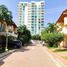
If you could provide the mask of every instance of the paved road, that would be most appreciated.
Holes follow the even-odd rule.
[[[2,63],[1,67],[57,67],[50,57],[48,55],[46,52],[46,49],[44,49],[43,51],[42,46],[36,45],[38,46],[29,46],[18,50],[12,54],[8,56],[8,57],[3,60],[3,65]]]

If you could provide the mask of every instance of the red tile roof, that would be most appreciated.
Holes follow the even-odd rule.
[[[67,17],[67,9],[65,10],[64,10],[59,18],[56,23],[64,23],[64,17]]]

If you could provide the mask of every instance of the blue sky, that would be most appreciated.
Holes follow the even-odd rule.
[[[49,22],[56,22],[60,15],[61,15],[62,11],[66,9],[67,7],[67,0],[45,0],[45,25]],[[19,24],[17,20],[17,17],[18,13],[17,15],[18,10],[17,5],[19,1],[29,1],[29,2],[33,0],[1,0],[0,1],[0,6],[2,4],[6,5],[7,8],[11,11],[12,11],[13,15],[13,19],[16,24],[18,25]],[[39,0],[38,0],[36,1],[41,1]],[[35,1],[37,0],[34,0]]]

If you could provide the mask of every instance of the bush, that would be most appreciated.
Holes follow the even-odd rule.
[[[5,46],[6,41],[6,37],[4,36],[0,36],[0,43],[2,50],[6,51],[5,50],[5,48],[6,44]]]
[[[23,47],[24,45],[24,44],[29,42],[31,39],[31,35],[30,31],[25,27],[27,26],[19,26],[18,29],[18,39],[23,42],[22,43]]]
[[[41,36],[39,35],[33,35],[32,38],[34,40],[41,40]]]
[[[2,45],[2,49],[5,50],[6,44],[6,36],[0,36],[0,45]],[[8,42],[11,41],[12,41],[16,38],[12,36],[8,36]],[[8,46],[10,45],[9,43]]]
[[[18,39],[22,41],[23,44],[24,42],[24,44],[30,41],[31,37],[30,33],[29,35],[28,32],[30,31],[26,31],[27,33],[27,34],[20,35],[19,34]]]
[[[63,39],[63,34],[59,33],[45,33],[43,32],[41,36],[41,39],[45,41],[47,44],[48,42],[48,46],[52,47],[53,46],[57,47],[59,42],[61,42]]]
[[[12,41],[17,39],[17,38],[12,36],[8,36],[8,41]]]

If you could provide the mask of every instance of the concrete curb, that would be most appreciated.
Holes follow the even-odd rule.
[[[14,52],[15,52],[15,50],[11,50],[0,54],[0,60],[1,60],[6,56]]]
[[[57,67],[67,67],[66,65],[63,64],[58,58],[56,58],[51,53],[50,54],[48,48],[45,47],[44,48],[42,47],[44,51],[44,48],[47,50],[48,50],[46,53],[46,54],[48,54],[48,55],[56,65]]]

